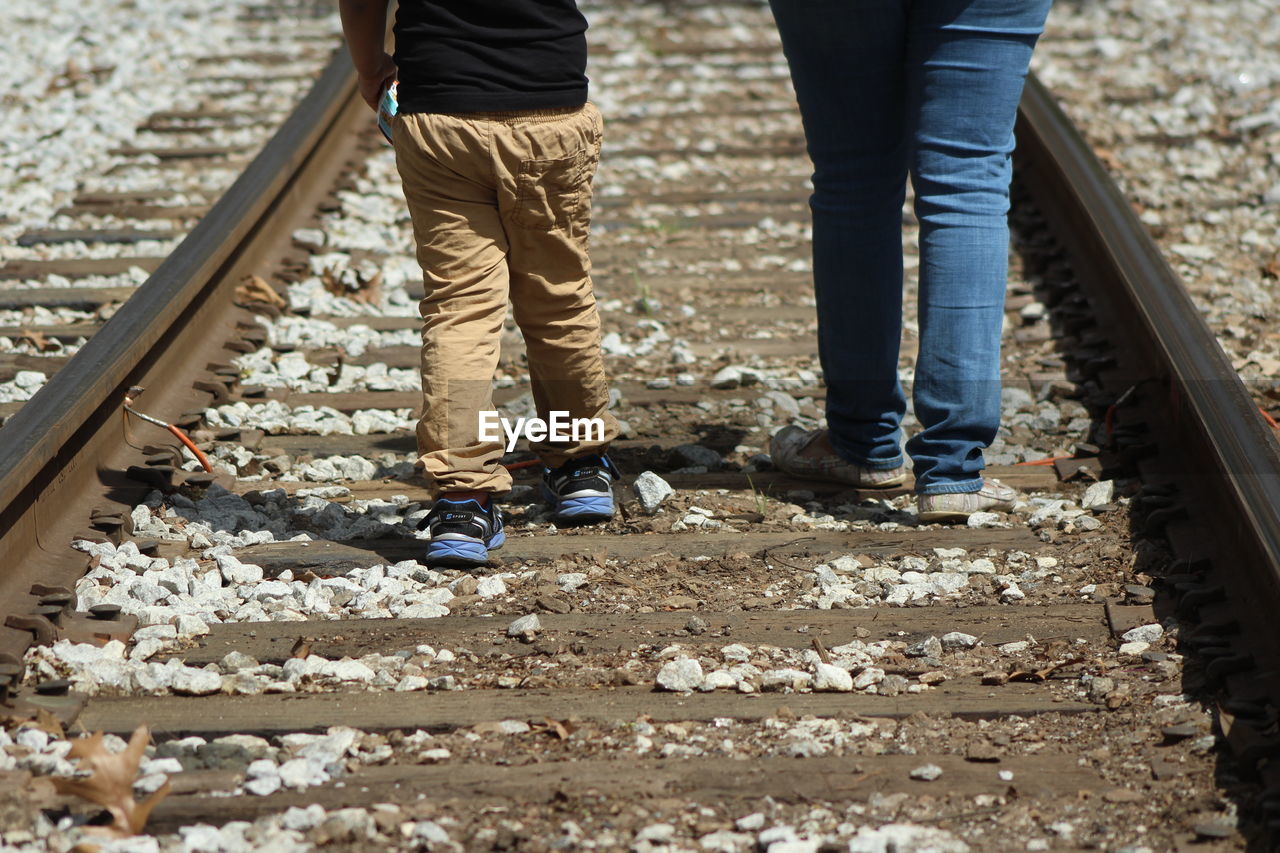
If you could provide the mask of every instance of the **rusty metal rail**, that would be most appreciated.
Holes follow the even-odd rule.
[[[1280,665],[1273,651],[1280,647],[1280,452],[1276,437],[1177,275],[1089,146],[1038,79],[1031,78],[1024,93],[1019,124],[1018,168],[1029,191],[1067,250],[1082,286],[1099,312],[1098,322],[1128,361],[1120,367],[1151,432],[1161,446],[1161,472],[1179,487],[1174,511],[1196,532],[1173,540],[1188,570],[1182,583],[1179,617],[1189,622],[1204,621],[1200,603],[1216,605],[1222,612],[1213,617],[1221,634],[1242,630],[1255,653],[1246,683],[1231,692],[1280,708],[1276,678]]]
[[[137,456],[121,407],[127,389],[136,384],[147,388],[141,405],[172,418],[202,399],[191,391],[192,367],[226,356],[220,350],[234,324],[231,309],[234,284],[279,249],[279,238],[331,188],[322,176],[336,174],[352,148],[351,119],[365,108],[356,95],[355,75],[344,47],[330,61],[313,88],[243,173],[189,235],[76,356],[0,430],[0,609],[7,615],[29,613],[40,603],[31,586],[68,587],[79,577],[68,569],[71,537],[85,525],[91,508],[112,496],[138,491],[124,475]],[[32,640],[28,630],[0,627],[0,654],[20,654]]]
[[[1144,372],[1136,372],[1133,381],[1142,384],[1144,402],[1161,405],[1184,467],[1176,471],[1197,511],[1213,517],[1219,540],[1212,543],[1214,559],[1235,567],[1225,575],[1246,584],[1249,594],[1241,600],[1269,630],[1271,647],[1280,647],[1280,633],[1273,617],[1280,608],[1280,445],[1179,278],[1089,146],[1038,80],[1030,79],[1024,96],[1019,131],[1019,165],[1037,204],[1070,251],[1082,284],[1096,303],[1112,313],[1099,321],[1126,335],[1114,342],[1136,349],[1145,362]]]

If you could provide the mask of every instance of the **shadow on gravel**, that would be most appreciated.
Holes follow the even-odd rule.
[[[1186,843],[1210,849],[1237,849],[1242,834],[1250,850],[1276,850],[1268,835],[1259,780],[1251,768],[1275,743],[1238,732],[1276,729],[1275,709],[1223,693],[1224,678],[1241,666],[1234,619],[1201,566],[1177,560],[1165,533],[1180,513],[1175,487],[1158,479],[1157,445],[1144,420],[1153,416],[1142,410],[1142,388],[1130,393],[1135,384],[1107,336],[1123,340],[1123,331],[1108,329],[1079,286],[1069,261],[1016,181],[1011,219],[1015,250],[1011,265],[1022,265],[1023,279],[1034,282],[1033,297],[1047,307],[1051,336],[1041,343],[1044,353],[1027,372],[1043,371],[1043,381],[1023,384],[1036,399],[1079,401],[1090,417],[1089,435],[1076,440],[1075,459],[1058,463],[1059,475],[1082,482],[1115,481],[1115,499],[1128,498],[1128,505],[1101,506],[1093,511],[1107,526],[1118,525],[1127,533],[1127,548],[1111,553],[1081,543],[1075,551],[1096,566],[1096,597],[1115,605],[1151,605],[1155,620],[1177,637],[1177,654],[1161,652],[1158,645],[1139,656],[1143,680],[1152,684],[1152,693],[1135,698],[1146,707],[1146,723],[1133,736],[1136,750],[1150,767],[1152,784],[1144,796],[1161,805],[1162,819],[1185,833]],[[1212,756],[1214,791],[1182,781],[1189,750],[1192,756]],[[1241,740],[1241,759],[1226,744]],[[1031,341],[1033,333],[1015,328],[1014,335]]]

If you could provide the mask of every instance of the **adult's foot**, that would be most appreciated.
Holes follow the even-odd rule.
[[[946,493],[919,495],[917,501],[918,519],[924,523],[966,521],[972,513],[983,511],[1011,511],[1018,494],[1013,488],[1001,483],[997,480],[988,478],[983,480],[982,486],[978,491],[959,493]]]
[[[780,470],[799,477],[832,481],[867,489],[891,488],[906,483],[907,469],[902,465],[887,469],[875,469],[849,462],[838,455],[831,443],[827,430],[805,431],[791,424],[774,435],[771,441],[770,450],[773,465]]]

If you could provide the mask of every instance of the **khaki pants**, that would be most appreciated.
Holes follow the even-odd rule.
[[[551,412],[566,412],[570,418],[600,418],[604,424],[604,437],[531,445],[546,465],[554,468],[577,456],[601,452],[617,436],[618,424],[608,411],[608,387],[600,350],[600,324],[591,283],[587,246],[592,180],[599,161],[603,121],[594,104],[579,109],[503,114],[404,114],[394,121],[395,150],[427,293],[419,306],[424,321],[422,354],[423,412],[417,430],[420,459],[433,493],[474,490],[504,493],[512,479],[500,463],[503,441],[481,441],[479,413],[493,410],[492,389],[508,299],[526,342],[533,397],[540,417],[549,421]]]

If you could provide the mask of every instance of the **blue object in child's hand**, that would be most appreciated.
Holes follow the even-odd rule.
[[[397,114],[398,107],[397,92],[397,81],[393,81],[384,92],[377,111],[377,120],[378,128],[389,143],[393,143],[391,119]]]

